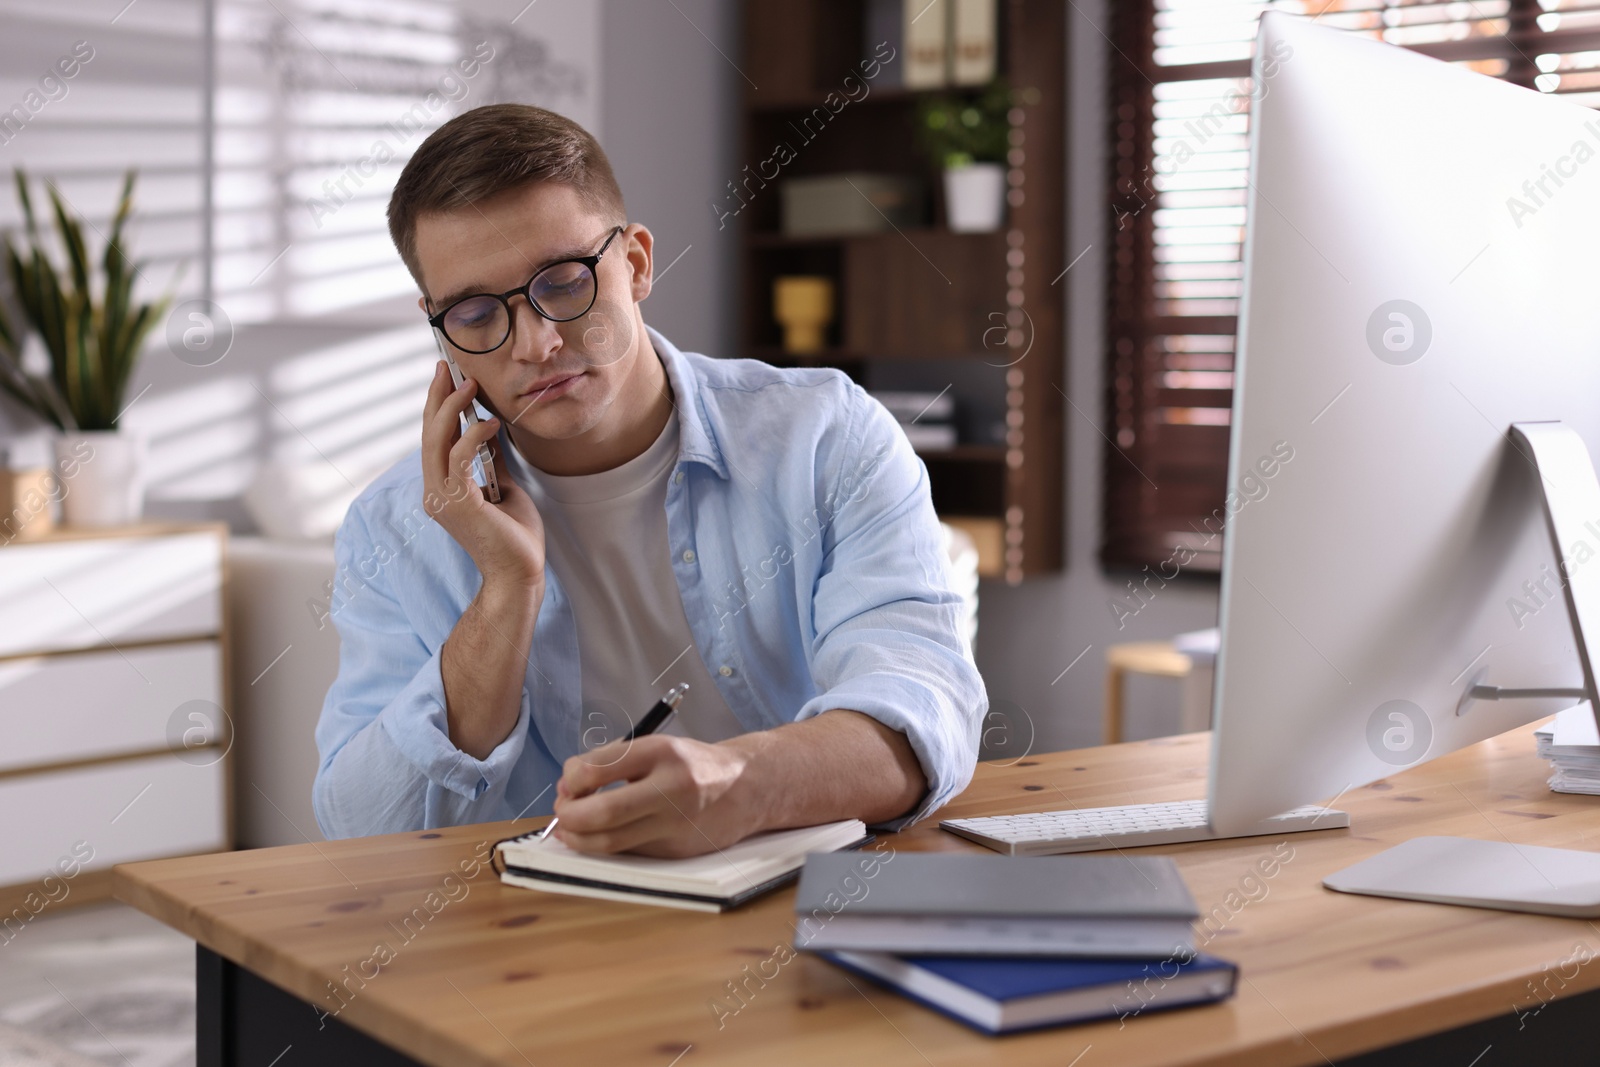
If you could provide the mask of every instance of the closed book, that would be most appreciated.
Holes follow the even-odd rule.
[[[847,173],[786,179],[781,186],[781,226],[784,234],[790,236],[835,236],[877,233],[916,225],[924,217],[922,189],[915,180],[903,176],[862,172]]]
[[[597,855],[572,851],[554,837],[539,841],[538,831],[497,842],[494,853],[503,883],[554,893],[704,911],[726,911],[793,881],[808,852],[855,848],[871,840],[860,820],[851,819],[809,827],[758,834],[732,845],[700,856],[672,859],[627,854]]]
[[[873,390],[870,395],[881,403],[899,422],[906,423],[925,421],[939,422],[951,420],[955,414],[955,402],[947,387],[944,391]]]
[[[795,947],[810,950],[851,950],[917,954],[1006,955],[1161,958],[1194,955],[1192,923],[1199,913],[1171,858],[1104,855],[1013,857],[958,854],[896,853],[863,872],[849,856],[812,855],[806,859],[796,897]]]
[[[903,83],[904,21],[902,13],[903,0],[867,0],[864,28],[864,53],[876,55],[881,47],[886,50],[881,54],[894,57],[883,62],[876,84],[878,88],[899,88]]]
[[[947,43],[950,0],[903,0],[905,62],[902,85],[909,89],[937,88],[945,84],[947,76]]]
[[[823,952],[820,956],[991,1035],[1106,1018],[1128,1019],[1151,1012],[1227,999],[1236,989],[1237,967],[1227,961],[1204,955],[1148,960],[932,956],[897,956],[872,952]]]
[[[945,0],[952,5],[949,49],[952,83],[959,85],[985,85],[995,78],[997,51],[997,13],[996,0]]]
[[[901,427],[913,449],[919,452],[935,452],[955,448],[958,443],[958,433],[956,427],[948,424],[902,423]]]

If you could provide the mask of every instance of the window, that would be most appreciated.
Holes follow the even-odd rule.
[[[1317,3],[1285,0],[1121,0],[1112,6],[1110,229],[1107,342],[1107,434],[1102,561],[1113,566],[1157,565],[1181,545],[1196,553],[1192,569],[1216,571],[1221,557],[1220,521],[1225,490],[1237,305],[1241,293],[1248,154],[1250,67],[1257,21],[1269,9],[1316,18],[1319,23],[1392,43],[1587,105],[1600,107],[1600,0],[1352,0]]]
[[[41,181],[48,179],[87,226],[96,256],[126,167],[140,171],[129,238],[142,269],[138,300],[156,299],[175,285],[176,329],[239,330],[227,362],[186,367],[171,350],[165,326],[153,330],[121,423],[148,439],[151,501],[193,503],[235,498],[249,486],[264,458],[300,468],[312,526],[332,530],[356,490],[415,447],[421,396],[438,355],[415,303],[416,289],[389,241],[384,211],[399,170],[425,136],[459,111],[491,101],[516,100],[555,108],[596,131],[599,117],[600,18],[593,4],[518,4],[499,14],[468,0],[185,0],[48,4],[31,0],[0,0],[0,149],[35,178],[35,209],[46,208]],[[16,230],[20,210],[7,172],[0,188],[0,229]],[[0,437],[30,436],[34,420],[11,423],[11,411],[0,404]],[[196,297],[214,301],[226,322],[180,312]]]

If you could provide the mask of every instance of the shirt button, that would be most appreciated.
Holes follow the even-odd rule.
[[[681,484],[684,479],[684,472],[680,469],[675,473],[674,480],[677,483]]]
[[[719,667],[719,674],[725,677],[730,676],[734,673],[732,667],[725,665]]]
[[[694,550],[690,549],[686,549],[682,554],[683,561],[687,563],[692,563],[695,561],[696,557]]]

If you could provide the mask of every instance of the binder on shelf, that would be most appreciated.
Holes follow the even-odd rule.
[[[904,33],[905,17],[902,12],[903,0],[868,0],[865,22],[864,54],[874,54],[880,46],[887,45],[895,58],[883,64],[876,83],[879,88],[899,88],[903,86],[906,62]]]
[[[905,47],[903,83],[907,89],[937,88],[946,84],[949,6],[950,0],[903,0],[902,16],[904,20],[903,36]]]
[[[997,0],[946,0],[952,5],[949,41],[950,80],[953,84],[972,86],[986,85],[995,78],[997,63]]]

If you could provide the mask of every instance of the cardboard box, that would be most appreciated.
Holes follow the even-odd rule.
[[[789,179],[782,184],[782,230],[787,236],[841,236],[876,233],[921,225],[923,218],[923,199],[920,184],[913,179],[895,175],[864,173],[843,173],[834,175]]]
[[[0,543],[34,540],[50,532],[54,526],[55,489],[52,471],[47,468],[20,470],[0,469]]]

